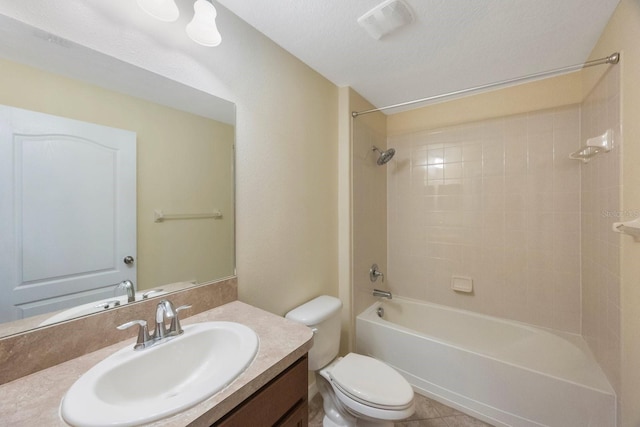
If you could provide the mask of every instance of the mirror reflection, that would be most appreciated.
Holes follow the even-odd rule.
[[[143,298],[153,297],[194,284],[206,283],[235,274],[233,175],[235,108],[233,104],[9,19],[0,16],[0,114],[0,215],[0,248],[3,260],[0,264],[0,337],[79,316],[112,309]],[[128,160],[123,161],[119,146],[111,147],[122,133]],[[84,133],[87,127],[105,135],[89,136]],[[122,176],[115,176],[128,164],[131,169]],[[130,220],[117,217],[124,209]],[[68,131],[69,123],[82,129]]]

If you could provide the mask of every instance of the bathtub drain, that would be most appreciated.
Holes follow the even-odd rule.
[[[379,307],[377,310],[377,315],[381,318],[383,318],[384,314],[384,309],[383,307]]]

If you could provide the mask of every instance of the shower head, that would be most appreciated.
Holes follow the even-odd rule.
[[[388,149],[384,151],[382,151],[375,146],[373,146],[371,151],[376,151],[381,154],[380,155],[376,162],[379,165],[383,165],[390,161],[395,154],[395,149],[391,148]]]

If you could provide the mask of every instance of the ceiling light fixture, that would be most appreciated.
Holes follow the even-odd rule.
[[[177,20],[179,16],[179,11],[177,6],[173,0],[137,0],[137,3],[141,9],[153,17],[164,22],[173,22]]]
[[[192,20],[186,27],[186,34],[195,42],[202,45],[212,47],[218,46],[221,42],[221,36],[217,28],[216,22],[217,12],[213,4],[207,0],[196,0],[194,4],[194,15]],[[157,19],[164,22],[173,22],[177,20],[179,16],[179,10],[174,0],[137,0],[138,6],[148,14]]]
[[[197,0],[194,4],[194,16],[191,22],[187,25],[186,30],[188,36],[195,42],[202,45],[213,47],[218,46],[221,42],[221,36],[217,28],[215,20],[217,15],[217,12],[213,4],[206,0]]]

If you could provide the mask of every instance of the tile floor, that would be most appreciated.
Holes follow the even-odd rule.
[[[395,427],[491,427],[491,425],[471,417],[426,397],[416,394],[416,410],[413,416],[408,419],[401,422],[395,423]],[[322,405],[322,397],[318,392],[310,402],[309,407],[309,427],[322,427],[322,420],[324,416]]]

